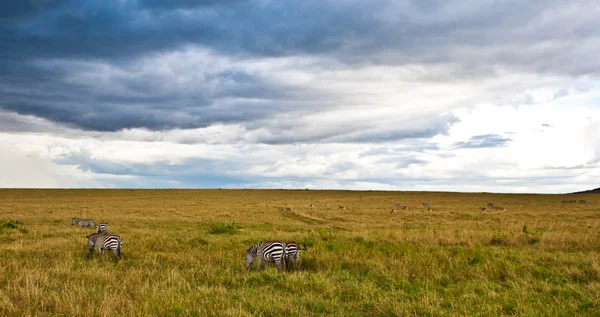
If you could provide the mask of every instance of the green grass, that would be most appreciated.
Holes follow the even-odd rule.
[[[504,195],[414,192],[376,192],[261,190],[0,190],[0,316],[42,315],[115,316],[269,316],[273,315],[416,316],[600,316],[600,211],[594,195]],[[246,271],[243,266],[246,248],[259,241],[272,239],[293,240],[307,245],[308,250],[301,253],[301,269],[280,274],[276,268]],[[94,230],[70,225],[71,217],[84,217],[109,222],[111,233],[119,234],[123,240],[122,261],[116,263],[107,252],[103,258],[89,257],[86,236]],[[508,209],[503,213],[480,213],[478,208],[491,201]],[[593,204],[560,204],[563,199],[591,199]],[[409,210],[390,213],[395,202],[410,206]],[[430,203],[435,211],[426,213],[420,205],[424,201]]]

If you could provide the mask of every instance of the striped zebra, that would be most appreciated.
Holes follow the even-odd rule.
[[[270,263],[275,263],[280,271],[286,267],[282,268],[282,266],[285,266],[286,250],[286,246],[284,242],[280,241],[262,241],[252,246],[246,250],[246,262],[245,266],[248,271],[254,262],[254,258],[258,258],[257,265],[257,270],[260,269],[262,259],[266,261],[266,268],[268,269]]]
[[[99,223],[97,224],[96,225],[96,233],[108,233],[108,228],[109,228],[107,223]]]
[[[289,270],[291,267],[291,261],[294,260],[295,264],[295,268],[297,271],[298,267],[298,263],[300,255],[300,251],[303,250],[307,250],[306,244],[303,244],[303,248],[300,248],[298,244],[296,242],[292,241],[290,242],[285,242],[286,250],[286,259],[285,257],[286,264],[286,268]]]
[[[83,227],[87,227],[94,228],[95,226],[94,220],[88,219],[72,218],[72,222],[71,225],[75,225],[76,224],[83,228]]]
[[[121,237],[117,235],[111,235],[103,233],[95,233],[85,237],[88,238],[88,245],[90,249],[91,254],[97,245],[99,257],[103,256],[105,250],[109,250],[116,256],[117,262],[121,259],[121,255],[122,241]]]

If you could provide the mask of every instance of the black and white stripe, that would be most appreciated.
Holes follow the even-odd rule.
[[[291,261],[294,260],[295,264],[295,269],[297,270],[299,265],[298,264],[299,259],[301,250],[305,250],[307,249],[305,243],[302,249],[296,242],[290,241],[292,242],[285,242],[286,250],[286,266],[289,270],[291,267]]]
[[[121,237],[117,235],[111,235],[103,233],[96,233],[86,236],[88,239],[88,244],[90,248],[90,253],[94,251],[94,247],[98,247],[98,253],[100,257],[104,255],[104,250],[110,250],[115,256],[118,262],[121,258],[122,241]]]
[[[76,224],[80,226],[81,227],[87,227],[94,228],[95,226],[95,224],[93,220],[92,219],[88,219],[72,218],[72,222],[71,225],[75,225]]]
[[[258,258],[257,269],[259,269],[261,265],[261,261],[265,260],[267,269],[270,263],[275,263],[280,271],[284,268],[285,264],[286,250],[286,246],[284,242],[280,241],[262,241],[252,246],[246,250],[246,269],[249,270],[254,261],[255,258]]]
[[[109,228],[107,223],[100,223],[96,224],[96,232],[99,233],[108,233],[108,228]]]

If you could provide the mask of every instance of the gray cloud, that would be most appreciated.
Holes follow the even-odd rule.
[[[378,65],[449,64],[455,67],[446,75],[433,74],[423,80],[448,81],[464,78],[495,76],[499,68],[573,76],[596,74],[600,66],[600,58],[596,55],[600,26],[595,9],[580,10],[575,2],[485,1],[474,4],[457,1],[385,1],[324,2],[310,0],[292,4],[278,1],[137,1],[125,2],[95,1],[89,2],[32,0],[28,1],[5,1],[0,7],[0,109],[24,115],[31,115],[83,130],[108,131],[135,128],[158,130],[201,128],[221,123],[243,125],[249,132],[267,125],[267,133],[255,141],[273,144],[304,142],[372,142],[428,137],[445,132],[456,119],[427,115],[408,118],[423,123],[418,127],[379,127],[377,123],[356,123],[351,126],[336,126],[316,132],[290,120],[273,121],[288,112],[294,116],[347,107],[341,97],[306,85],[291,85],[233,65],[214,70],[170,69],[171,73],[139,70],[141,59],[196,47],[244,61],[271,57],[306,56],[325,60],[318,67],[325,69]],[[506,141],[494,138],[482,141],[475,139],[459,146],[488,146]],[[104,77],[77,77],[83,73],[101,73],[107,69],[119,70]],[[556,96],[564,96],[567,91],[559,91]],[[182,84],[179,77],[190,77]]]
[[[480,148],[501,147],[506,145],[506,143],[512,141],[512,139],[502,137],[501,135],[491,134],[487,134],[485,135],[479,135],[471,137],[468,141],[463,141],[455,143],[454,146],[456,148],[465,148],[469,149]]]

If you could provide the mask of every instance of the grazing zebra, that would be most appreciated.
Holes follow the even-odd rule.
[[[252,246],[246,250],[246,264],[245,266],[248,271],[254,262],[255,257],[258,258],[257,269],[260,269],[262,259],[265,260],[267,269],[270,263],[276,263],[276,264],[280,272],[282,269],[282,265],[285,265],[286,251],[286,246],[284,242],[280,241],[262,241]]]
[[[495,205],[493,203],[489,202],[487,205],[488,208],[494,208]]]
[[[298,262],[300,255],[300,250],[307,250],[306,245],[307,244],[303,244],[303,248],[300,248],[298,244],[297,243],[292,241],[293,242],[285,242],[286,250],[286,255],[285,259],[286,263],[286,268],[289,270],[291,267],[291,261],[294,260],[295,264],[295,268],[297,271],[298,267]]]
[[[90,248],[90,253],[94,252],[93,251],[95,246],[99,247],[98,248],[98,253],[100,257],[104,255],[104,250],[109,250],[116,256],[117,262],[121,259],[121,255],[122,241],[121,237],[117,235],[111,235],[103,233],[96,233],[86,236],[88,239],[88,244]]]
[[[108,228],[109,228],[107,223],[99,223],[97,224],[96,225],[96,233],[108,233]]]
[[[425,207],[428,211],[432,211],[433,209],[431,208],[429,203],[422,203],[423,207]]]
[[[579,200],[579,203],[587,204],[591,203],[591,200]]]
[[[402,208],[404,205],[402,203],[398,203],[393,205],[395,206],[393,207],[397,207]]]
[[[83,227],[87,227],[94,228],[95,226],[94,220],[88,219],[72,218],[72,222],[71,225],[75,225],[76,224],[83,228]]]

